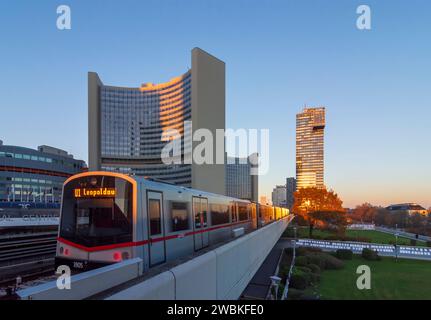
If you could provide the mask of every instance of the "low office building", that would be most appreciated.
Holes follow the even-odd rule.
[[[86,170],[86,165],[84,161],[74,159],[72,155],[63,150],[47,146],[39,146],[37,150],[18,146],[3,145],[0,140],[0,207],[6,208],[21,207],[47,208],[49,207],[58,208],[60,203],[63,183],[67,178],[75,174]]]
[[[286,206],[291,210],[294,204],[294,194],[296,191],[296,180],[294,177],[290,177],[286,179]]]
[[[278,185],[273,189],[272,194],[272,202],[274,206],[285,207],[287,207],[286,196],[286,186],[282,185]]]
[[[424,215],[424,216],[428,214],[427,210],[421,206],[415,203],[405,203],[401,204],[394,204],[387,207],[386,209],[392,212],[399,211],[404,211],[408,213],[409,215],[418,214]]]
[[[254,165],[258,160],[252,160],[253,157],[257,157],[257,153],[254,153],[247,158],[227,157],[226,170],[226,195],[237,198],[250,200],[251,201],[258,202],[258,175],[253,173],[253,167],[257,172],[257,165]]]

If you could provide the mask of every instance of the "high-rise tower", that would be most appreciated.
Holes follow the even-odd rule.
[[[296,114],[296,167],[297,189],[308,187],[313,187],[324,188],[324,139],[325,117],[325,107],[319,107],[317,108],[306,108],[300,113]]]

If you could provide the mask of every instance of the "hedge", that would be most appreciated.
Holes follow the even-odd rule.
[[[308,266],[306,267],[310,269],[312,273],[319,274],[321,273],[321,269],[318,265],[310,263],[311,264],[306,265]]]
[[[347,260],[352,260],[353,256],[353,254],[352,250],[346,249],[338,249],[336,252],[336,256],[338,259]]]
[[[337,258],[327,254],[326,254],[323,256],[325,261],[325,269],[342,269],[344,266],[344,262],[341,260]]]
[[[295,261],[295,265],[300,266],[307,266],[309,263],[309,258],[306,256],[299,256],[297,257],[296,257]]]
[[[297,289],[302,290],[306,289],[308,285],[308,281],[305,274],[292,274],[290,280],[289,284],[289,288],[293,288]]]
[[[377,251],[368,248],[364,248],[361,255],[364,259],[373,261],[377,261],[381,259],[381,257],[379,256]]]
[[[290,300],[298,300],[302,299],[303,295],[304,295],[304,291],[289,287],[288,294],[287,293],[287,298]]]
[[[344,262],[335,257],[325,253],[312,253],[308,255],[310,263],[313,264],[317,265],[321,270],[326,269],[340,269],[344,267]]]

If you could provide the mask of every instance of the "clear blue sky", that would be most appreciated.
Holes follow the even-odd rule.
[[[214,0],[70,1],[1,1],[0,6],[0,71],[1,113],[0,138],[7,144],[35,147],[44,144],[60,147],[87,161],[87,71],[97,71],[106,85],[137,86],[144,82],[163,82],[186,71],[190,64],[190,49],[198,46],[225,61],[227,68],[227,126],[233,128],[270,128],[270,173],[260,178],[260,192],[269,196],[274,184],[284,184],[285,177],[295,175],[295,115],[305,105],[323,105],[327,107],[327,126],[325,140],[325,183],[339,193],[347,207],[367,201],[383,205],[395,202],[415,201],[431,207],[431,122],[431,4],[428,0],[398,1],[297,0],[293,1]],[[372,12],[372,31],[359,31],[356,27],[356,7],[361,4],[370,5]],[[57,5],[68,4],[72,10],[72,31],[60,31],[56,29]]]

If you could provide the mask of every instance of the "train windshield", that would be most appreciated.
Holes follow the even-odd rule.
[[[101,176],[96,175],[80,177],[71,181],[64,186],[60,231],[60,237],[88,247],[121,243],[132,241],[133,213],[133,185],[128,181],[118,177],[110,176]]]

